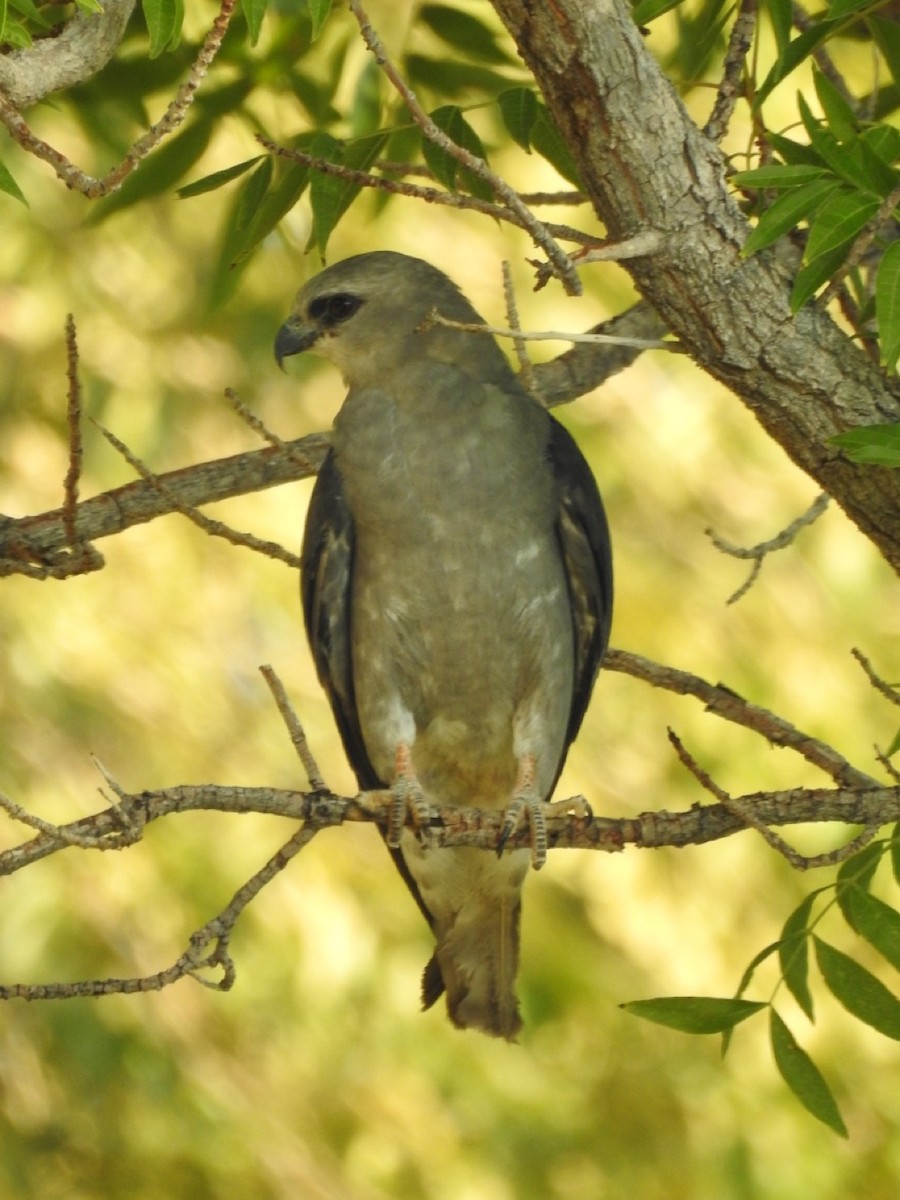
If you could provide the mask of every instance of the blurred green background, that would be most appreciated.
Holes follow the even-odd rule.
[[[30,1200],[160,1199],[486,1200],[895,1198],[900,1187],[899,1051],[821,996],[814,1027],[779,993],[779,1008],[832,1083],[852,1136],[844,1143],[804,1113],[775,1074],[762,1019],[742,1025],[724,1062],[717,1039],[691,1039],[622,1014],[619,1002],[665,994],[730,995],[751,955],[776,937],[788,912],[831,872],[799,877],[751,832],[705,848],[605,855],[562,850],[526,885],[520,994],[527,1029],[516,1046],[453,1030],[441,1009],[418,1013],[418,980],[431,939],[373,829],[354,827],[325,832],[252,904],[233,937],[238,983],[227,995],[184,981],[162,994],[34,1004],[10,1001],[0,1012],[0,1195]],[[64,317],[75,313],[86,414],[108,426],[156,471],[200,462],[257,445],[222,397],[230,386],[283,438],[329,427],[343,392],[334,370],[309,357],[276,371],[271,344],[299,283],[321,264],[304,250],[311,222],[305,198],[265,243],[219,305],[210,303],[229,192],[180,201],[168,195],[108,213],[61,187],[46,168],[18,152],[6,156],[31,207],[0,197],[0,511],[16,516],[58,507],[66,466]],[[656,352],[559,414],[588,454],[606,500],[615,542],[618,599],[612,643],[724,683],[835,746],[865,770],[895,732],[896,717],[867,685],[849,650],[858,645],[888,679],[900,674],[898,583],[870,545],[834,507],[788,550],[771,556],[751,593],[727,607],[745,567],[715,551],[705,529],[749,545],[773,535],[810,504],[817,491],[734,400],[682,359]],[[173,515],[102,543],[104,570],[64,582],[3,579],[0,612],[0,789],[41,817],[65,822],[100,807],[94,753],[128,791],[202,782],[302,787],[294,755],[257,668],[268,661],[284,679],[332,788],[354,788],[303,641],[296,578],[287,567],[208,537]],[[69,850],[4,881],[0,909],[0,983],[152,973],[176,959],[191,931],[214,914],[292,830],[274,818],[196,814],[160,822],[139,846],[117,855]],[[704,714],[698,704],[605,674],[557,794],[585,793],[598,813],[621,816],[704,801],[665,741],[667,725],[732,793],[822,782],[806,764]],[[585,272],[586,296],[571,301],[553,286],[534,294],[525,236],[470,215],[363,196],[335,233],[328,259],[379,247],[421,255],[454,276],[488,321],[504,323],[500,262],[511,261],[525,328],[583,329],[630,303],[630,284],[615,266]],[[73,98],[36,108],[33,125],[88,169],[101,173],[142,126],[102,77]],[[252,115],[223,117],[191,179],[256,154],[255,125],[282,136],[310,128],[309,111],[273,84]],[[210,514],[297,549],[309,482],[216,505]],[[130,480],[132,471],[87,422],[82,497]],[[544,162],[499,147],[492,161],[522,190],[559,185]],[[837,844],[842,831],[811,829],[798,838],[805,850]],[[777,976],[767,963],[751,996],[767,1000]],[[3,820],[0,847],[16,844],[24,831]],[[344,24],[312,65],[350,38]],[[396,35],[403,14],[372,9]],[[168,95],[161,87],[146,100],[154,118]],[[265,31],[254,61],[264,63],[274,35]],[[353,51],[347,87],[364,67]]]

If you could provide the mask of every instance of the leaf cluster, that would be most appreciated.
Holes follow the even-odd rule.
[[[770,1042],[776,1067],[790,1089],[808,1112],[844,1137],[848,1131],[826,1079],[770,1001],[749,1000],[743,997],[760,965],[775,954],[780,966],[779,985],[783,983],[809,1021],[815,1021],[815,1010],[810,981],[810,948],[825,986],[850,1014],[892,1040],[900,1040],[900,999],[868,967],[814,932],[826,914],[835,909],[853,933],[889,967],[900,972],[900,912],[870,892],[879,863],[889,858],[895,883],[900,885],[900,825],[889,840],[874,842],[842,864],[833,883],[811,892],[786,920],[779,939],[758,952],[746,969],[733,998],[687,996],[658,998],[631,1002],[622,1007],[633,1015],[692,1034],[723,1033],[725,1050],[737,1025],[755,1014],[768,1009]]]

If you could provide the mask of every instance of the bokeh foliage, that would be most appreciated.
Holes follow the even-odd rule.
[[[809,1026],[798,984],[778,1010],[828,1077],[852,1137],[845,1145],[800,1109],[772,1068],[767,1030],[747,1021],[728,1050],[635,1020],[616,1005],[668,993],[729,996],[748,961],[827,878],[801,879],[750,833],[709,848],[615,856],[559,853],[527,889],[521,991],[527,1029],[519,1047],[456,1033],[441,1014],[414,1011],[429,937],[371,829],[323,835],[253,906],[234,939],[239,982],[227,996],[184,983],[164,995],[5,1008],[0,1026],[0,1191],[25,1198],[184,1197],[486,1198],[541,1197],[895,1197],[900,1177],[896,1046],[849,1019],[826,992]],[[203,460],[254,444],[220,396],[231,385],[284,437],[328,425],[341,395],[340,381],[312,360],[277,376],[270,345],[297,285],[321,260],[381,246],[423,255],[454,276],[488,318],[501,318],[500,260],[513,262],[526,328],[583,328],[630,303],[630,286],[615,266],[596,270],[581,301],[531,289],[529,239],[474,215],[341,188],[260,150],[255,133],[334,159],[426,161],[441,183],[464,191],[477,185],[429,150],[362,49],[348,14],[325,3],[245,4],[185,124],[106,201],[86,202],[10,143],[2,159],[29,207],[5,195],[0,253],[0,510],[17,515],[58,505],[65,461],[63,314],[76,313],[86,407],[157,470]],[[616,541],[619,601],[613,642],[724,682],[865,763],[894,734],[890,715],[848,654],[859,644],[891,678],[899,626],[896,582],[867,542],[834,510],[766,565],[759,584],[734,608],[724,604],[742,569],[711,548],[707,525],[748,544],[772,535],[809,503],[814,489],[735,403],[684,361],[654,353],[561,416],[584,445],[604,490]],[[96,805],[91,750],[131,789],[203,781],[296,785],[296,764],[255,668],[272,661],[289,684],[332,787],[352,788],[302,641],[295,579],[285,567],[211,541],[175,516],[113,539],[102,573],[62,583],[4,580],[0,644],[3,790],[49,819],[71,819]],[[0,970],[4,981],[123,975],[159,968],[287,834],[272,820],[205,816],[173,820],[123,856],[69,853],[4,883]],[[573,170],[528,77],[487,4],[373,3],[370,15],[426,107],[524,191],[572,186]],[[611,675],[602,682],[561,787],[616,815],[701,800],[664,741],[671,724],[716,778],[734,791],[818,782],[814,774],[682,702]],[[28,113],[35,129],[100,175],[162,110],[193,58],[216,7],[143,6],[113,62],[96,78]],[[729,25],[724,5],[686,2],[651,23],[649,39],[699,116],[707,110]],[[813,135],[845,112],[801,61],[764,99],[776,156],[768,171],[811,165],[838,195],[853,189],[834,164],[790,161],[787,140],[819,155]],[[832,29],[833,50],[874,111],[836,135],[843,155],[895,115],[890,85],[870,87],[871,44],[843,22]],[[296,547],[308,488],[300,485],[219,505],[223,518]],[[129,479],[130,471],[88,426],[83,495]],[[846,913],[828,916],[816,935],[888,977]],[[728,137],[736,166],[756,170],[749,107]],[[745,197],[762,230],[784,188],[758,178]],[[870,337],[872,261],[858,267],[860,330]],[[746,998],[768,1001],[783,966],[771,954]],[[767,77],[790,50],[773,4]],[[811,829],[803,842],[816,849],[837,835]],[[789,231],[794,237],[816,214],[799,208]],[[786,1057],[792,1047],[777,1026],[772,1039]],[[27,28],[27,5],[9,4]]]

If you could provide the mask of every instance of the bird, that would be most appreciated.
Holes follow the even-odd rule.
[[[613,589],[609,530],[595,479],[571,435],[525,389],[492,336],[442,323],[484,323],[450,277],[420,258],[381,249],[349,257],[326,267],[303,286],[275,340],[276,361],[308,350],[322,355],[339,369],[348,388],[310,499],[301,553],[301,607],[314,662],[361,791],[388,789],[393,799],[385,838],[399,871],[431,927],[436,947],[422,977],[422,1006],[428,1009],[444,992],[452,1024],[514,1041],[523,1026],[516,991],[522,886],[531,863],[527,847],[492,853],[476,847],[434,847],[418,824],[430,806],[465,805],[506,812],[503,838],[524,819],[536,829],[584,715],[609,640]]]

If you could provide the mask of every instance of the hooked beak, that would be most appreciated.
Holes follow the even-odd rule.
[[[321,334],[321,330],[304,324],[295,318],[289,318],[280,328],[276,336],[274,347],[275,357],[279,367],[283,370],[283,359],[310,349]]]

